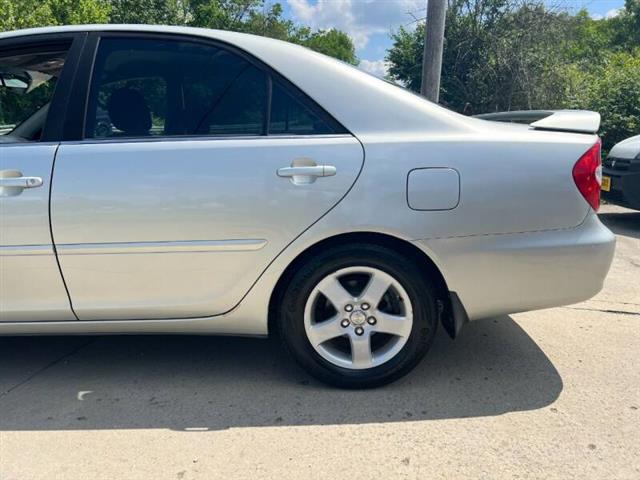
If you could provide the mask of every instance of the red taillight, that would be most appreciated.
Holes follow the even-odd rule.
[[[600,208],[600,194],[602,179],[601,152],[601,140],[599,140],[578,160],[573,169],[573,177],[577,187],[590,206],[596,211]]]

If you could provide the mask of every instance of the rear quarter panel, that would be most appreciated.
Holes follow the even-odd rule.
[[[576,227],[586,218],[589,206],[576,188],[572,175],[572,167],[578,159],[596,140],[595,136],[525,131],[506,134],[454,134],[395,136],[386,138],[379,135],[361,139],[365,147],[365,166],[361,177],[341,207],[336,209],[327,220],[337,225],[342,224],[365,230],[370,229],[396,232],[411,239],[439,238],[552,230]],[[455,209],[443,211],[415,211],[407,207],[406,190],[407,175],[413,168],[448,167],[458,171],[460,175],[460,201]],[[361,205],[360,215],[353,217],[352,205]]]

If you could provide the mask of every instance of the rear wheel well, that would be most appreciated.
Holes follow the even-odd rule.
[[[451,314],[451,300],[446,282],[440,271],[431,258],[416,246],[409,242],[390,235],[372,232],[359,232],[339,235],[325,239],[307,248],[294,259],[281,275],[270,297],[268,325],[269,334],[273,335],[277,330],[275,324],[278,307],[281,303],[284,292],[290,280],[299,267],[305,263],[319,251],[341,245],[360,243],[383,246],[399,253],[413,260],[421,266],[425,276],[430,278],[436,288],[438,302],[440,306],[441,318],[448,318]]]

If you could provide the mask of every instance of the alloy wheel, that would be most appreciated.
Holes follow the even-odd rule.
[[[380,269],[363,266],[357,266],[340,269],[326,276],[314,287],[306,302],[304,314],[304,326],[310,344],[319,355],[333,364],[344,368],[358,370],[376,367],[389,361],[399,352],[406,343],[411,333],[413,324],[413,309],[407,292],[395,278]]]

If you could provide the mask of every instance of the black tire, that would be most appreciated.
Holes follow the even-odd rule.
[[[436,290],[426,274],[414,260],[384,246],[369,244],[351,244],[330,248],[316,255],[300,267],[292,276],[284,292],[276,317],[279,337],[290,354],[301,367],[322,382],[342,388],[371,388],[381,386],[397,380],[413,369],[427,353],[434,339],[438,321],[438,312]],[[407,342],[396,355],[385,363],[371,368],[356,370],[342,367],[328,361],[317,352],[308,340],[304,324],[304,311],[307,300],[315,287],[326,276],[343,268],[355,266],[372,267],[381,270],[395,278],[406,291],[413,307],[413,324]]]

